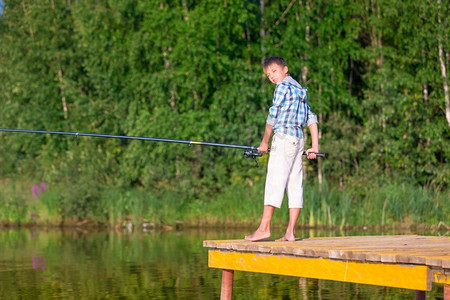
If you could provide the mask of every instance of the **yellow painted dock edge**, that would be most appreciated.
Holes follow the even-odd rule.
[[[440,271],[437,271],[433,272],[433,276],[434,278],[433,282],[440,284],[450,285],[450,275],[449,273],[445,274],[441,269]]]
[[[340,281],[383,286],[416,290],[428,291],[432,288],[431,284],[432,280],[428,280],[428,267],[424,266],[410,265],[345,261],[317,258],[312,258],[284,255],[270,255],[258,253],[214,250],[210,249],[209,252],[208,266],[214,268],[274,274],[301,277]]]

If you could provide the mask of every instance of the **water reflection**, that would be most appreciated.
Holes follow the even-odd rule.
[[[75,230],[1,230],[0,235],[0,294],[2,299],[42,299],[51,298],[76,299],[218,299],[220,295],[221,271],[207,267],[207,250],[201,245],[204,239],[231,239],[242,238],[247,232],[242,231],[224,230],[207,231],[199,230],[135,232],[134,233],[98,231],[90,232]],[[415,293],[411,291],[389,288],[283,276],[242,272],[235,272],[233,299],[374,299],[381,298],[410,299]],[[302,237],[351,234],[351,233],[305,231],[300,233]],[[443,292],[435,287],[432,295],[438,296]]]

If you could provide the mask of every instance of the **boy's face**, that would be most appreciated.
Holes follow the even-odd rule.
[[[265,67],[264,72],[272,83],[278,84],[282,82],[284,78],[288,76],[288,67],[286,66],[281,66],[275,63],[273,63],[266,68]]]

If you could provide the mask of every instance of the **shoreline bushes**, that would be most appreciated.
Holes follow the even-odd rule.
[[[319,117],[320,145],[327,158],[305,163],[308,180],[301,223],[342,226],[364,222],[387,225],[391,222],[432,223],[449,215],[443,199],[449,199],[450,121],[445,111],[450,111],[448,97],[449,41],[449,6],[440,2],[371,0],[359,1],[302,1],[288,4],[284,1],[159,1],[137,0],[124,2],[98,1],[58,1],[44,2],[6,0],[0,18],[0,127],[42,130],[86,132],[255,145],[260,143],[274,88],[262,74],[261,61],[268,56],[278,55],[286,58],[291,75],[307,88],[309,104]],[[211,220],[227,222],[227,209],[233,210],[232,216],[252,223],[258,214],[265,167],[255,169],[251,161],[243,160],[234,150],[110,139],[77,138],[0,132],[0,179],[5,183],[9,177],[17,184],[26,180],[49,183],[44,203],[38,202],[40,216],[53,216],[55,223],[65,218],[102,220],[113,224],[125,215],[143,211],[142,218],[155,218],[154,222],[170,222],[196,211],[206,214],[212,209]],[[30,203],[20,190],[1,191],[5,210],[0,221],[27,222]],[[214,201],[215,197],[244,205],[250,197],[255,210],[245,207],[241,213]],[[98,204],[109,198],[113,206]],[[268,158],[264,155],[259,164],[265,165]],[[315,187],[323,179],[322,187]]]

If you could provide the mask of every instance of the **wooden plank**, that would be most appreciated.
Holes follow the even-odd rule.
[[[242,240],[209,241],[204,241],[204,246],[210,248],[221,247],[231,247],[235,244],[244,244],[251,245],[254,247],[264,247],[278,245],[283,245],[283,247],[301,247],[306,248],[313,247],[317,249],[329,249],[330,247],[342,249],[369,249],[416,248],[423,248],[432,249],[433,247],[438,249],[443,248],[450,248],[450,240],[449,236],[444,239],[436,239],[436,237],[411,237],[407,236],[403,238],[399,237],[381,237],[377,236],[363,239],[359,238],[321,238],[305,239],[294,242],[278,242],[274,241],[264,242],[249,242]],[[383,244],[379,242],[383,240]]]
[[[446,254],[448,255],[435,255],[437,256],[430,255],[426,256],[426,265],[428,266],[441,267],[445,269],[450,269],[450,254]]]
[[[446,257],[450,252],[450,237],[422,236],[358,236],[356,237],[337,237],[325,238],[327,237],[303,239],[295,242],[266,241],[254,242],[249,242],[240,240],[205,241],[204,246],[215,249],[221,249],[257,252],[261,253],[282,254],[290,254],[305,257],[327,258],[345,260],[365,261],[391,263],[398,263],[421,264],[436,267],[448,268],[450,264],[450,257]]]

